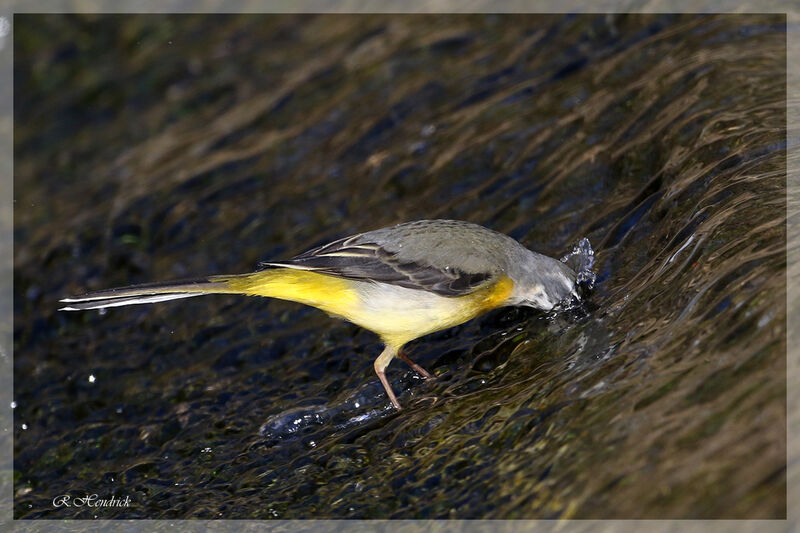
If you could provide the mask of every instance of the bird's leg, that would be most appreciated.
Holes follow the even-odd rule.
[[[403,351],[402,349],[397,351],[397,356],[403,361],[409,365],[413,370],[422,375],[427,379],[436,379],[433,375],[410,359]]]
[[[401,408],[387,379],[385,373],[386,368],[397,353],[397,349],[388,345],[387,345],[383,351],[374,362],[374,369],[384,387],[387,394],[391,402],[397,410],[400,410]]]

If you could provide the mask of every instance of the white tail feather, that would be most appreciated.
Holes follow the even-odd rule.
[[[61,311],[79,311],[142,304],[146,304],[204,295],[205,293],[181,293],[150,295],[134,296],[111,299],[107,298],[103,299],[89,298],[82,300],[74,298],[59,300],[64,303],[74,302],[74,305],[70,305],[58,309]]]

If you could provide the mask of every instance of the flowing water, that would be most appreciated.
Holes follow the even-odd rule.
[[[778,518],[786,515],[786,360],[785,19],[776,15],[450,16],[54,16],[15,17],[14,506],[16,518]],[[408,344],[408,355],[439,377],[428,383],[396,360],[387,372],[405,410],[393,411],[372,369],[381,346],[373,334],[295,303],[220,295],[83,314],[56,312],[59,297],[133,283],[253,270],[259,261],[286,258],[333,238],[423,217],[466,219],[511,235],[532,249],[561,259],[585,236],[594,246],[595,287],[580,307],[549,314],[509,307]],[[130,500],[124,508],[53,504],[54,497],[87,495]]]

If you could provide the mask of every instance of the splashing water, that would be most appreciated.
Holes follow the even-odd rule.
[[[596,273],[591,269],[594,265],[594,251],[588,238],[584,237],[574,245],[572,251],[560,259],[573,269],[577,274],[576,279],[576,283],[585,289],[590,290],[594,288],[596,277]]]

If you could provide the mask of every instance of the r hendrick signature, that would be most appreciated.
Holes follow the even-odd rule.
[[[129,507],[131,504],[130,497],[118,498],[112,495],[110,498],[101,498],[96,494],[86,495],[82,497],[73,497],[69,494],[65,494],[57,496],[53,499],[52,503],[54,507]]]

